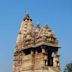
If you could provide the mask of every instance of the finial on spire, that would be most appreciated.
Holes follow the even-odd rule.
[[[40,28],[40,24],[37,24],[36,28]]]
[[[29,11],[27,10],[25,10],[25,15],[29,15]]]
[[[48,25],[46,23],[44,26],[45,29],[48,29]]]
[[[28,10],[25,10],[25,18],[28,17],[29,17],[29,14]]]
[[[24,22],[26,20],[30,21],[28,20],[32,21],[32,20],[29,15],[29,12],[27,11],[25,11],[25,15]]]

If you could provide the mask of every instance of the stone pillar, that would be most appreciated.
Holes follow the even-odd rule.
[[[32,56],[34,52],[32,51],[34,50],[31,50],[31,54]]]
[[[34,67],[34,53],[32,49],[31,52],[31,57],[32,55],[31,59],[32,65],[31,64],[31,69],[35,68]]]
[[[54,52],[53,61],[53,65],[54,67],[58,67],[59,65],[59,58],[58,51],[56,51]]]
[[[45,49],[43,47],[42,49],[42,53],[45,53]]]
[[[42,46],[41,50],[42,48],[43,59],[44,57],[43,65],[44,67],[46,62],[45,59],[45,50]]]
[[[46,53],[45,48],[42,48],[42,52],[44,55],[44,65],[47,66],[48,64],[48,57]]]
[[[45,66],[49,65],[48,64],[48,59],[46,53],[44,56]]]
[[[22,61],[20,72],[21,71],[22,72],[23,68],[22,64],[23,65],[25,53],[23,52],[21,53]]]
[[[22,50],[20,55],[21,57],[21,64],[22,66],[23,59],[22,59],[25,54]]]

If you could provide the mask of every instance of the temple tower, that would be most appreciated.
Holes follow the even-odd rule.
[[[41,28],[39,24],[35,27],[33,27],[33,23],[31,18],[30,18],[29,14],[26,14],[26,15],[22,22],[18,35],[16,43],[16,47],[14,53],[14,61],[13,68],[13,72],[60,72],[60,64],[59,57],[60,57],[58,53],[59,48],[60,48],[57,38],[52,30],[45,24],[43,28]]]

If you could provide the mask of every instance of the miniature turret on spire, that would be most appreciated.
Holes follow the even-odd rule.
[[[32,21],[32,19],[30,17],[28,12],[26,12],[24,20],[25,21],[29,20]]]

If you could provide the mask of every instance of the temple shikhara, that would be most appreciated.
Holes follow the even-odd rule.
[[[34,28],[33,22],[28,13],[27,15],[26,13],[25,17],[22,22],[21,25],[18,35],[16,42],[16,44],[14,54],[14,59],[13,68],[13,72],[60,72],[60,63],[59,59],[60,55],[59,56],[58,51],[60,47],[60,45],[59,45],[57,37],[56,37],[54,32],[53,32],[45,23],[43,28],[41,28],[39,24],[35,27]]]

